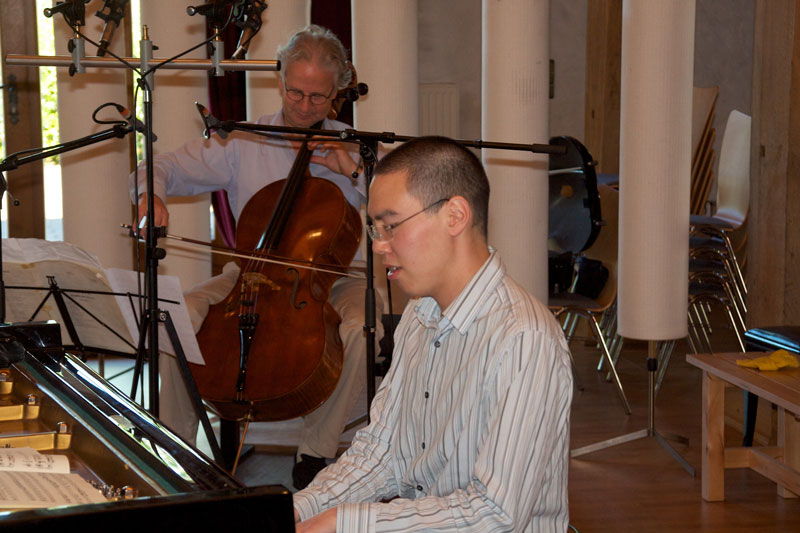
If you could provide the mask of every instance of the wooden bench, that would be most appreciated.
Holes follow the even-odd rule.
[[[744,353],[687,354],[687,362],[703,370],[702,388],[703,406],[702,435],[702,496],[707,501],[724,501],[724,468],[751,468],[778,484],[778,494],[783,497],[796,497],[800,492],[800,369],[782,369],[778,371],[766,372],[738,366],[735,360],[764,356],[761,352]],[[775,447],[724,447],[724,390],[727,382],[777,405],[778,409],[778,441]]]

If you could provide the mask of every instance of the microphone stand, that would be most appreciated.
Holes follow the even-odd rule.
[[[2,220],[0,216],[0,323],[5,323],[6,321],[5,285],[2,269],[3,260],[2,259]],[[3,197],[8,189],[7,182],[1,170],[0,172],[0,210],[2,210],[2,203]]]
[[[390,132],[371,132],[352,129],[338,130],[320,130],[256,124],[236,121],[221,121],[210,115],[204,107],[197,104],[205,126],[204,135],[208,139],[212,130],[218,130],[222,136],[235,130],[265,135],[261,132],[329,137],[344,142],[358,142],[360,146],[360,154],[364,162],[365,187],[365,195],[368,206],[369,200],[369,185],[373,177],[379,143],[405,142],[417,138],[412,136],[400,136]],[[364,329],[366,334],[367,350],[367,396],[368,408],[375,395],[375,343],[376,321],[373,254],[370,238],[367,234],[366,271],[365,317]],[[543,144],[521,144],[475,140],[455,140],[465,147],[510,150],[557,155],[566,153],[566,146]],[[369,413],[366,418],[369,424]]]
[[[376,368],[375,338],[377,321],[374,282],[374,258],[372,250],[372,241],[369,232],[365,232],[367,240],[366,247],[366,267],[367,265],[365,296],[365,319],[364,330],[366,335],[367,349],[367,404],[366,423],[370,423],[369,409],[376,392],[375,380]],[[377,162],[378,144],[378,139],[360,140],[360,155],[364,165],[365,187],[365,196],[366,204],[369,205],[369,188],[374,172],[374,168]],[[371,220],[367,213],[367,223],[369,224]]]
[[[2,255],[2,220],[0,216],[0,324],[5,323],[6,321],[6,297],[5,299],[6,289],[2,269],[3,262]],[[2,170],[0,170],[0,210],[2,210],[2,201],[4,196],[8,189],[8,184]]]

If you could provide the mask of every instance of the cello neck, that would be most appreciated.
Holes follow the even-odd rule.
[[[309,175],[309,165],[312,153],[307,146],[307,137],[301,144],[276,206],[268,224],[258,243],[257,251],[266,253],[275,248],[280,239],[300,188],[306,175]],[[312,129],[320,129],[322,121],[312,125]]]

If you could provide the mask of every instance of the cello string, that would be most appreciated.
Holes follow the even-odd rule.
[[[293,205],[299,193],[304,176],[308,171],[310,161],[313,151],[308,148],[307,141],[311,136],[306,135],[300,145],[289,175],[286,179],[286,183],[267,227],[259,244],[259,251],[268,255],[276,245],[283,228],[274,224],[276,220],[286,223],[293,209]],[[260,274],[267,267],[264,263],[256,263]],[[321,121],[312,126],[315,130],[321,126]],[[250,269],[253,261],[248,261]]]
[[[308,170],[311,153],[305,141],[299,147],[298,152],[277,203],[272,213],[268,223],[255,250],[263,254],[269,254],[277,244],[284,227],[279,224],[285,224],[288,219],[297,196],[302,179],[301,171],[304,175]],[[247,269],[244,274],[254,272],[259,275],[254,278],[243,279],[242,289],[247,288],[247,299],[240,300],[240,316],[245,306],[251,310],[250,314],[258,308],[258,302],[261,290],[261,278],[265,278],[265,283],[270,284],[273,289],[275,284],[264,274],[267,267],[265,263],[250,258],[247,262]]]

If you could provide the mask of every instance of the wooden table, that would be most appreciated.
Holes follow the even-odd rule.
[[[736,359],[763,357],[763,352],[742,353],[687,354],[687,362],[703,370],[702,390],[703,404],[702,437],[703,448],[702,459],[702,496],[707,501],[724,501],[724,468],[751,468],[778,484],[778,494],[784,497],[796,497],[800,491],[800,369],[782,369],[778,371],[763,371],[737,366]],[[748,391],[778,406],[778,426],[777,447],[724,447],[724,391],[726,382]]]

